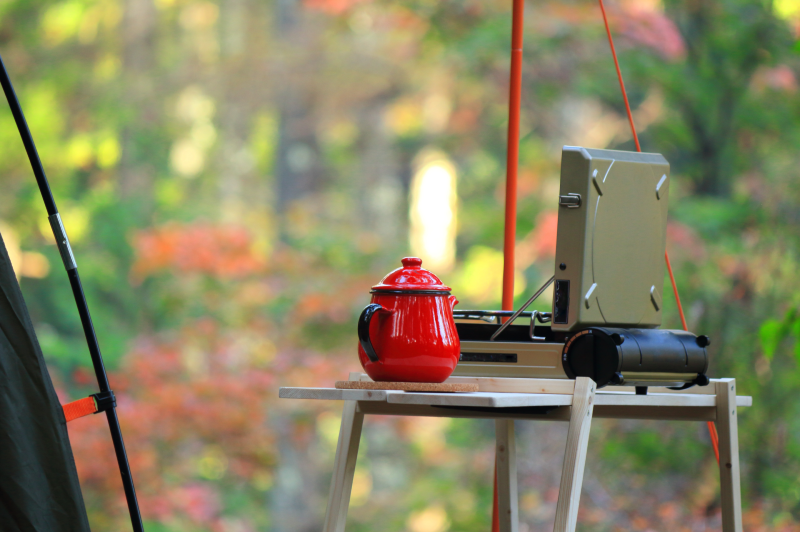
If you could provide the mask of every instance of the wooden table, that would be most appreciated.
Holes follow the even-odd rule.
[[[592,379],[563,380],[451,377],[447,383],[477,383],[481,392],[465,393],[441,393],[285,387],[280,389],[279,397],[293,399],[343,400],[344,406],[324,527],[326,531],[344,531],[364,416],[368,414],[463,418],[496,419],[497,481],[501,531],[518,531],[518,508],[514,420],[546,420],[569,421],[569,428],[553,531],[575,531],[579,502],[592,418],[716,421],[719,438],[722,519],[724,531],[742,531],[737,419],[737,408],[753,405],[750,396],[736,396],[735,379],[712,380],[708,386],[691,388],[684,392],[652,387],[647,395],[637,395],[628,387],[606,387],[598,392]],[[350,380],[370,381],[365,374],[351,373]]]

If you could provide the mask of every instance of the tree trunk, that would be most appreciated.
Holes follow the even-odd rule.
[[[162,100],[156,96],[151,77],[154,73],[155,63],[156,18],[157,12],[152,0],[125,0],[123,20],[121,25],[123,42],[123,57],[124,95],[127,105],[136,110],[137,114],[133,124],[126,125],[122,133],[122,155],[120,167],[119,191],[122,198],[137,199],[148,205],[152,203],[154,175],[155,171],[149,163],[152,155],[147,153],[149,147],[142,142],[156,125],[148,125],[157,115],[157,111],[152,108]]]
[[[309,77],[317,75],[314,67],[316,63],[309,54],[300,66],[289,61],[282,65],[281,80],[276,102],[279,110],[278,149],[276,160],[277,212],[284,213],[291,203],[321,189],[324,174],[317,134],[317,118],[315,114],[315,85]],[[289,57],[298,49],[313,49],[313,32],[303,27],[299,19],[300,4],[298,0],[278,0],[275,22],[279,40],[287,49]]]

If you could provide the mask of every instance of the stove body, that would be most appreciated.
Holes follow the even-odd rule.
[[[548,378],[592,377],[599,385],[665,386],[682,387],[706,383],[708,338],[687,332],[657,329],[661,326],[669,184],[669,163],[659,154],[603,150],[564,146],[562,156],[557,243],[554,268],[553,304],[551,313],[522,313],[522,317],[530,317],[530,325],[510,325],[494,340],[489,339],[511,313],[483,311],[456,311],[457,325],[461,342],[461,359],[453,375],[470,376]]]

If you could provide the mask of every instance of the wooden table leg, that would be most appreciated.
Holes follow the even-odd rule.
[[[344,531],[345,527],[358,451],[364,416],[358,409],[358,401],[345,401],[336,453],[324,526],[324,531]]]
[[[742,523],[739,461],[738,444],[738,430],[735,383],[735,379],[725,378],[714,383],[716,393],[717,427],[719,437],[720,479],[721,492],[722,524],[723,531],[742,531],[743,527]]]
[[[554,531],[575,531],[581,490],[593,410],[596,385],[590,378],[578,377],[576,381],[563,466],[554,526]]]
[[[519,531],[518,502],[516,456],[515,433],[514,420],[504,419],[496,419],[496,454],[499,526],[500,531],[507,531],[514,532]]]

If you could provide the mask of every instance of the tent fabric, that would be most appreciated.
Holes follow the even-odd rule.
[[[25,303],[4,243],[0,234],[0,531],[89,531],[89,525],[67,430],[65,417],[51,380]]]

